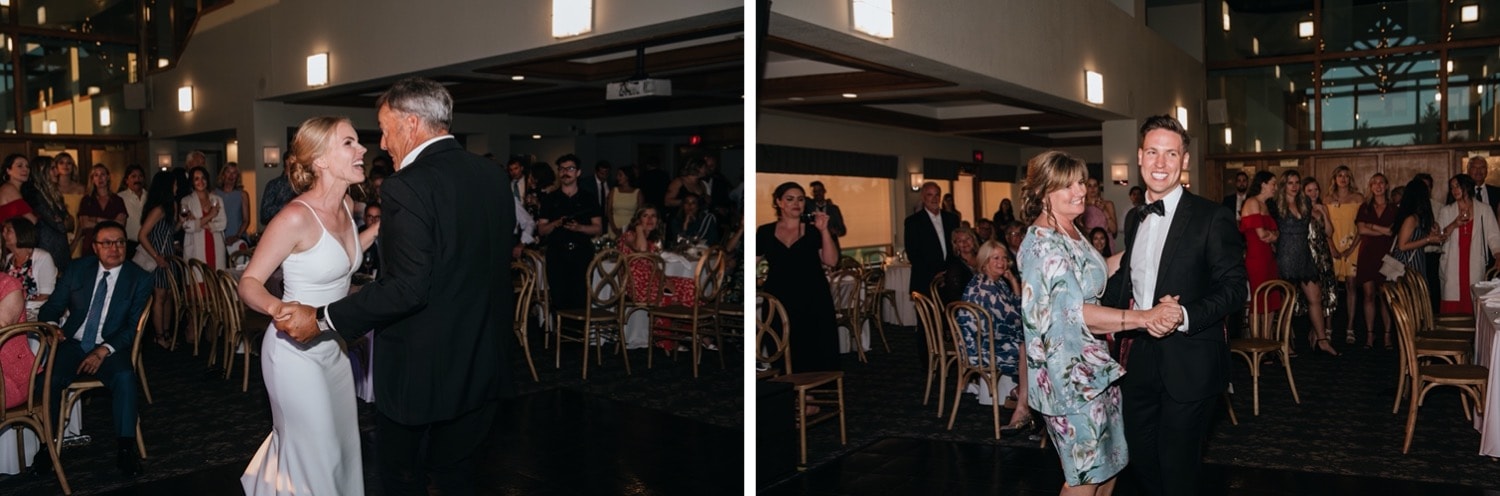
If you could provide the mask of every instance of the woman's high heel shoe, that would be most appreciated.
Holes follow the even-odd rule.
[[[1328,345],[1325,349],[1322,345],[1328,342],[1328,339],[1324,338],[1325,339],[1319,339],[1314,342],[1313,349],[1316,352],[1320,352],[1327,353],[1328,355],[1337,357],[1341,355],[1337,350],[1333,349],[1331,345]]]
[[[1002,437],[1008,437],[1023,433],[1029,432],[1035,429],[1035,418],[1029,416],[1024,419],[1001,427],[1000,432]]]

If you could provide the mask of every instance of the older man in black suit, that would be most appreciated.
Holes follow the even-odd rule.
[[[134,263],[125,263],[125,227],[113,221],[103,221],[96,227],[92,241],[95,255],[80,258],[69,265],[54,290],[38,312],[38,321],[55,322],[68,315],[61,325],[63,338],[54,357],[50,411],[60,416],[60,401],[63,391],[77,376],[91,374],[100,379],[111,393],[114,429],[118,437],[117,466],[127,477],[141,473],[135,438],[137,418],[137,387],[131,357],[138,322],[151,296],[152,280],[150,275]],[[33,469],[37,474],[52,471],[51,460],[44,450],[39,452]]]
[[[1103,303],[1120,308],[1148,309],[1164,298],[1176,301],[1184,311],[1176,324],[1154,329],[1148,334],[1142,331],[1123,345],[1121,361],[1129,371],[1121,381],[1125,429],[1131,464],[1148,495],[1202,495],[1197,483],[1202,461],[1201,450],[1217,399],[1228,387],[1228,349],[1224,318],[1243,304],[1248,292],[1243,240],[1236,228],[1235,216],[1226,207],[1185,191],[1178,180],[1188,161],[1189,136],[1176,120],[1166,115],[1148,118],[1140,130],[1139,165],[1147,190],[1146,204],[1132,211],[1126,223],[1125,252],[1118,271],[1111,277]]]
[[[426,494],[429,483],[443,494],[474,494],[476,454],[497,413],[499,400],[516,392],[505,342],[513,325],[512,292],[509,268],[515,218],[513,197],[494,194],[493,188],[507,180],[503,169],[461,147],[449,133],[453,100],[441,83],[419,78],[399,80],[377,100],[382,145],[399,165],[382,187],[381,272],[375,281],[336,303],[314,309],[290,304],[275,320],[277,328],[304,342],[321,332],[338,332],[349,342],[371,329],[375,330],[374,377],[379,414],[377,429],[379,470],[386,495]]]
[[[912,267],[909,290],[926,293],[933,279],[944,267],[948,254],[951,250],[951,233],[960,225],[957,216],[940,208],[942,193],[940,187],[934,182],[927,182],[921,188],[922,208],[905,219],[904,225],[905,247]]]

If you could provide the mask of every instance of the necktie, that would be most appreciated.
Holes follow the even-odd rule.
[[[517,198],[521,198],[519,187],[519,181],[513,180],[511,183],[511,187],[513,196]]]
[[[1148,215],[1153,214],[1165,216],[1164,204],[1162,200],[1158,200],[1141,206],[1139,212],[1142,220],[1144,220]]]
[[[1486,200],[1484,197],[1484,186],[1480,185],[1475,187],[1474,198],[1482,200]]]
[[[84,332],[81,347],[85,353],[91,352],[95,347],[100,325],[100,320],[105,302],[108,289],[108,280],[110,272],[106,271],[100,279],[92,298],[84,325]]]

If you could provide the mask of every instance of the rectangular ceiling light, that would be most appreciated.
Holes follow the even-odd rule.
[[[193,91],[192,86],[188,85],[187,86],[183,86],[178,89],[178,108],[179,112],[191,112],[193,109]]]
[[[320,86],[328,84],[329,80],[329,54],[326,52],[311,55],[307,57],[306,74],[307,86]]]
[[[99,122],[102,127],[109,127],[112,123],[112,119],[111,112],[109,107],[101,107],[99,111]]]
[[[1175,109],[1175,116],[1183,128],[1185,130],[1189,129],[1188,116],[1188,112],[1186,108],[1178,105]]]
[[[1461,7],[1460,16],[1460,20],[1465,23],[1474,22],[1479,19],[1479,6],[1475,3],[1470,5],[1465,5]]]
[[[851,0],[851,6],[854,29],[858,31],[878,38],[889,39],[893,37],[893,0]]]
[[[593,0],[552,0],[553,11],[552,22],[552,34],[554,38],[560,38],[574,36],[591,32],[592,26]]]
[[[1086,99],[1089,103],[1096,104],[1104,104],[1104,94],[1102,74],[1091,71],[1086,71]]]
[[[1298,34],[1300,38],[1310,38],[1314,36],[1314,22],[1310,21],[1302,21],[1298,23]]]

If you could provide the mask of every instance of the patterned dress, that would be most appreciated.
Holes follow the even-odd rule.
[[[1028,368],[1029,406],[1045,417],[1047,427],[1061,460],[1066,482],[1073,486],[1106,482],[1124,468],[1128,460],[1118,385],[1111,384],[1126,373],[1124,369],[1110,357],[1106,343],[1092,335],[1084,323],[1082,305],[1096,303],[1106,284],[1105,259],[1083,239],[1072,239],[1051,229],[1031,227],[1021,246],[1019,264],[1022,268],[1022,313]]]
[[[987,364],[992,360],[990,336],[993,335],[994,360],[1000,373],[1007,376],[1016,376],[1022,336],[1020,310],[1020,297],[1004,279],[992,280],[982,274],[976,274],[967,285],[962,297],[963,301],[976,304],[985,309],[991,314],[995,328],[990,332],[981,332],[977,327],[977,319],[968,312],[960,312],[956,319],[971,367],[976,366],[982,361]]]

